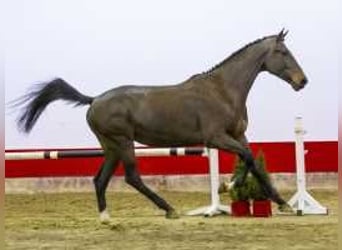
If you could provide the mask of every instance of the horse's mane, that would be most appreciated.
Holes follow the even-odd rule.
[[[225,59],[208,70],[201,73],[202,74],[194,75],[196,76],[205,74],[203,75],[205,75],[210,73],[219,68],[226,63],[234,58],[238,55],[240,54],[246,49],[258,43],[270,38],[277,37],[277,35],[272,35],[270,36],[266,36],[262,38],[260,38],[254,41],[247,44],[238,50],[234,52],[229,56]]]

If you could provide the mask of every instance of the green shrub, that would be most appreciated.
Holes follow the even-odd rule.
[[[250,199],[250,190],[251,180],[252,182],[251,176],[248,175],[243,185],[236,187],[235,186],[230,189],[229,190],[229,194],[232,201],[249,201]],[[237,159],[235,163],[234,172],[233,171],[232,181],[237,178],[241,176],[242,176],[243,172],[245,168],[245,163],[239,159]]]
[[[254,176],[249,173],[246,179],[244,184],[238,187],[233,187],[228,191],[232,201],[245,201],[252,200],[264,200],[268,199],[267,195],[264,192],[262,188],[257,180]],[[261,173],[262,178],[270,182],[270,177],[266,167],[266,163],[264,153],[261,151],[259,151],[255,160],[257,167]],[[239,159],[237,159],[235,163],[233,175],[231,180],[241,177],[246,166],[244,162]]]
[[[250,195],[251,199],[256,200],[266,200],[269,198],[268,197],[264,192],[261,186],[257,180],[254,176],[251,177],[250,188]],[[255,163],[256,161],[256,166],[259,170],[263,179],[269,182],[270,182],[270,178],[269,174],[267,170],[265,158],[264,153],[261,151],[259,151],[256,158]]]

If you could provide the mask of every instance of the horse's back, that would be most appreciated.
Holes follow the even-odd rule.
[[[114,134],[123,134],[127,135],[127,131],[130,131],[128,136],[142,143],[153,144],[159,144],[163,141],[172,144],[173,137],[186,138],[186,141],[191,140],[199,141],[193,134],[199,131],[199,127],[198,112],[201,108],[199,104],[199,100],[195,100],[195,94],[191,91],[184,90],[181,86],[152,87],[148,86],[125,86],[110,90],[97,97],[89,109],[87,116],[88,123],[94,129],[108,132]]]

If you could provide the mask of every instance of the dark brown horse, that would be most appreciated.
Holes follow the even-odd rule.
[[[105,159],[94,181],[101,220],[108,220],[109,216],[106,209],[105,191],[110,180],[120,161],[124,164],[126,182],[135,188],[166,212],[166,218],[174,218],[178,216],[173,207],[144,184],[137,169],[134,147],[134,141],[149,145],[164,147],[199,145],[235,153],[245,162],[247,167],[245,173],[235,181],[235,185],[242,185],[249,170],[257,178],[262,185],[265,193],[283,209],[287,207],[286,203],[271,184],[262,178],[252,156],[245,133],[247,126],[247,116],[246,101],[249,92],[258,74],[263,71],[267,71],[286,81],[297,91],[303,88],[307,82],[305,75],[293,56],[284,43],[285,34],[282,30],[278,35],[269,36],[252,42],[236,52],[219,64],[208,71],[194,76],[179,84],[159,87],[143,86],[125,86],[112,89],[96,97],[91,97],[83,95],[60,78],[39,85],[37,89],[24,96],[21,103],[28,102],[18,120],[19,127],[26,132],[30,131],[41,114],[49,103],[61,99],[81,105],[90,105],[87,115],[88,124],[96,136],[104,151]]]

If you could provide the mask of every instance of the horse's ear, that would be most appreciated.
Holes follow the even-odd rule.
[[[286,32],[284,29],[284,27],[277,36],[277,42],[284,41],[285,38],[288,33],[288,29]]]

